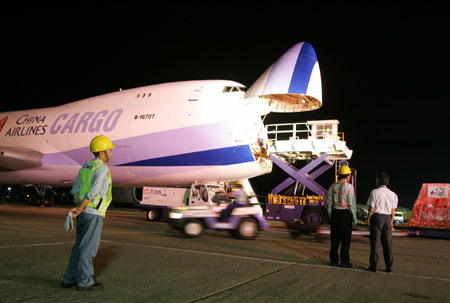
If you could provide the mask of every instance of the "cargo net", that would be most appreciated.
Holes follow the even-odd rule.
[[[450,184],[422,184],[422,187],[418,197],[414,205],[413,214],[409,221],[410,226],[418,227],[441,228],[450,228]]]

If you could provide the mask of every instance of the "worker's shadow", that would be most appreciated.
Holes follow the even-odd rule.
[[[119,246],[111,245],[104,246],[101,246],[97,253],[96,257],[93,260],[94,269],[95,275],[94,279],[95,278],[102,274],[109,266],[114,259],[118,257],[120,248]]]

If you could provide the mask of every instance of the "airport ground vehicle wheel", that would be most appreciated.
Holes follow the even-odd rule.
[[[243,218],[240,223],[234,234],[238,238],[246,240],[253,239],[255,238],[258,232],[258,225],[256,221],[255,223],[255,220],[251,218]]]
[[[204,228],[202,222],[198,220],[191,220],[187,222],[183,229],[184,233],[189,237],[190,237],[194,238],[200,236],[202,233]]]
[[[49,196],[51,197],[45,197],[41,198],[41,205],[44,204],[46,206],[52,206],[54,204],[54,200],[55,200],[53,196]]]
[[[319,208],[315,207],[306,208],[302,215],[302,220],[305,224],[310,225],[318,225],[325,224],[326,219],[324,214],[322,210]]]
[[[147,212],[147,219],[152,222],[157,221],[159,220],[160,214],[158,209],[150,208]]]

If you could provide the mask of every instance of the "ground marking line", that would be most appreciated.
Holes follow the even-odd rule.
[[[75,243],[75,241],[72,241],[68,242],[62,242],[44,243],[30,244],[16,245],[0,246],[0,249],[5,248],[11,248],[28,247],[32,247],[45,246],[58,245],[71,244]]]
[[[390,276],[398,276],[412,278],[425,279],[436,280],[446,282],[450,282],[450,279],[444,278],[426,276],[406,274],[396,273],[390,273],[378,272],[374,273],[359,269],[346,268],[334,267],[327,264],[322,265],[318,264],[311,264],[303,263],[306,259],[297,262],[291,261],[283,261],[263,258],[226,254],[184,249],[157,246],[138,244],[105,240],[100,240],[103,242],[119,244],[130,246],[142,247],[167,250],[174,251],[201,254],[215,256],[236,258],[249,260],[260,261],[283,264],[289,265],[285,268],[295,265],[310,267],[339,270],[346,270],[358,272],[363,272],[369,274],[384,274]],[[326,251],[323,251],[316,254],[312,257],[307,258],[306,261],[321,254]]]
[[[297,265],[311,267],[317,267],[326,269],[343,270],[358,272],[362,272],[371,275],[376,274],[380,274],[388,276],[395,276],[411,278],[425,279],[442,281],[443,282],[450,282],[450,279],[444,278],[425,276],[408,274],[396,273],[391,272],[391,273],[377,271],[376,273],[365,270],[358,269],[352,268],[344,268],[333,266],[327,265],[311,264],[301,263],[297,263]]]
[[[329,250],[325,250],[320,252],[319,252],[309,257],[304,259],[300,262],[298,262],[299,264],[312,259],[326,252],[329,252]]]
[[[282,271],[292,266],[297,265],[295,264],[291,264],[284,267],[270,272],[254,278],[239,283],[228,287],[226,288],[213,293],[208,294],[193,300],[187,302],[189,303],[196,302],[225,292],[234,288],[236,288],[244,285],[258,280],[266,277],[275,273],[281,272]]]
[[[215,256],[228,257],[244,259],[249,260],[262,261],[267,262],[284,264],[291,265],[297,264],[297,262],[284,261],[261,258],[243,256],[218,253],[201,251],[185,249],[165,247],[148,245],[130,243],[113,241],[105,240],[100,240],[103,242],[120,244],[128,246],[144,247],[149,248],[160,249],[180,252],[184,252],[209,255]]]
[[[120,244],[130,246],[143,247],[168,250],[181,252],[185,252],[217,256],[237,258],[257,261],[261,261],[275,263],[291,265],[298,265],[311,267],[331,269],[340,270],[348,270],[360,272],[362,271],[358,269],[344,269],[337,267],[332,267],[328,265],[311,264],[303,263],[306,260],[298,261],[300,262],[284,261],[261,258],[217,253],[175,248],[156,246],[138,244],[118,242],[117,241],[101,240],[101,242],[112,243]],[[446,282],[450,282],[450,279],[426,276],[406,274],[396,273],[386,273],[382,272],[372,273],[366,272],[369,274],[383,274],[393,276],[398,276],[412,278],[424,279],[441,281]],[[67,242],[58,242],[44,243],[32,244],[14,245],[0,246],[0,249],[9,248],[32,247],[73,244],[76,241],[69,241]],[[316,256],[324,252],[321,252],[305,260],[311,259]]]

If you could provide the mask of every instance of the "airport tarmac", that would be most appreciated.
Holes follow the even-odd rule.
[[[208,231],[197,239],[186,238],[163,222],[151,223],[145,219],[145,213],[134,209],[110,209],[105,220],[100,248],[94,262],[97,281],[104,283],[105,287],[102,291],[80,292],[73,288],[63,290],[60,286],[75,237],[75,231],[65,232],[63,228],[67,207],[38,207],[6,204],[0,204],[0,290],[1,302],[234,302],[450,302],[450,240],[441,239],[404,237],[394,237],[395,268],[393,273],[386,273],[380,250],[381,268],[376,274],[363,269],[368,266],[369,252],[369,237],[353,236],[351,247],[351,260],[355,268],[347,269],[329,266],[329,237],[319,243],[313,235],[303,235],[294,238],[285,230],[274,224],[272,230],[259,234],[256,240],[246,241],[233,238],[226,232]]]

